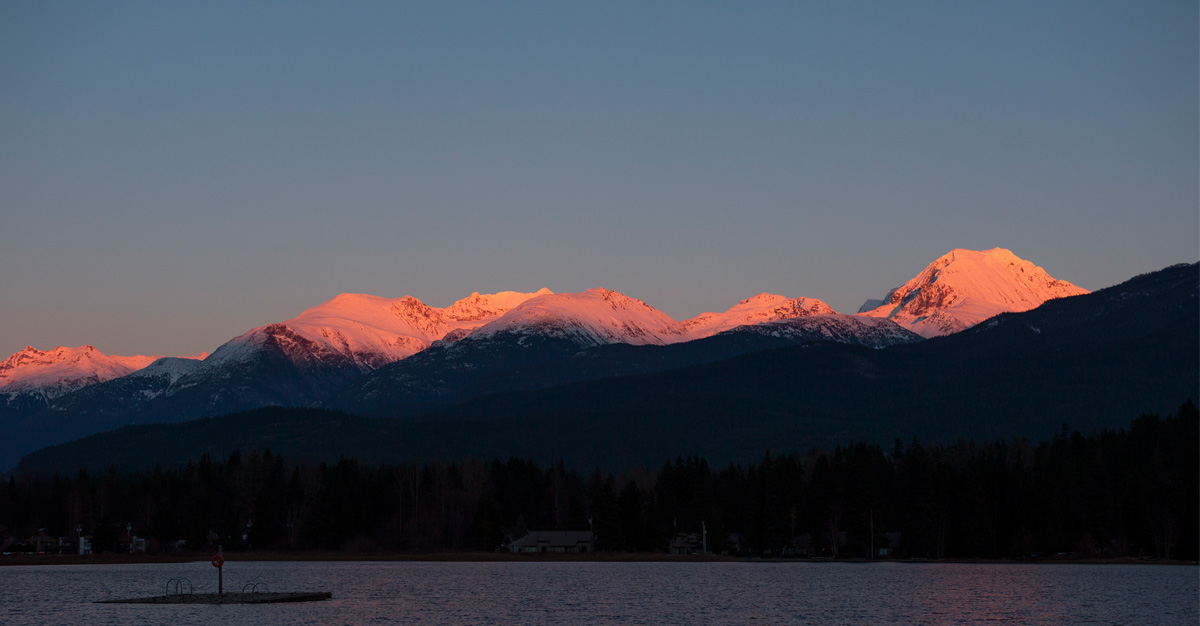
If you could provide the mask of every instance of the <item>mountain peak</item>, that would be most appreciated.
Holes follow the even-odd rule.
[[[535,297],[554,294],[551,290],[544,287],[533,293],[526,293],[511,291],[504,291],[493,294],[481,294],[475,291],[468,297],[455,302],[444,310],[449,318],[458,321],[475,321],[495,317],[508,311],[525,301]]]
[[[837,313],[829,305],[818,299],[801,297],[793,298],[764,292],[746,299],[722,313],[708,312],[682,322],[683,326],[691,339],[706,337],[744,325],[751,325],[810,316],[833,314]]]
[[[1030,310],[1051,299],[1080,294],[1088,292],[1068,282],[1053,278],[1043,269],[1002,247],[984,251],[954,249],[935,260],[920,273],[902,286],[893,290],[875,307],[859,313],[871,317],[886,317],[926,337],[950,334],[971,326],[1002,312],[1016,312]]]
[[[613,343],[646,344],[666,344],[678,341],[684,333],[682,326],[669,316],[642,301],[599,286],[579,293],[545,294],[528,300],[476,331],[472,336],[483,338],[502,333],[537,333],[552,337],[569,338],[583,345],[600,345]]]
[[[253,329],[229,341],[215,352],[216,357],[205,369],[219,368],[222,362],[250,359],[270,343],[281,348],[287,346],[287,357],[295,363],[304,363],[318,357],[308,352],[315,350],[323,354],[317,360],[331,359],[351,364],[361,370],[370,370],[408,357],[427,348],[450,333],[460,335],[498,317],[527,299],[550,292],[547,288],[533,294],[508,291],[495,294],[473,294],[444,309],[430,306],[412,295],[393,298],[353,293],[341,294],[288,320]]]
[[[779,303],[788,300],[785,296],[764,292],[738,302],[739,305],[756,304],[764,303],[769,304]]]
[[[35,392],[46,398],[53,398],[87,385],[120,377],[141,369],[162,357],[139,355],[127,356],[107,355],[90,344],[76,347],[59,346],[47,351],[42,351],[30,346],[13,354],[0,363],[0,392]]]

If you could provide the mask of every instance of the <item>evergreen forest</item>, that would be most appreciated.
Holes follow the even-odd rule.
[[[546,466],[527,459],[446,461],[417,465],[369,465],[347,457],[335,463],[295,462],[263,448],[215,459],[206,454],[176,469],[76,474],[16,473],[0,482],[0,546],[5,552],[35,551],[34,536],[90,536],[95,553],[126,550],[121,537],[129,533],[146,539],[148,552],[206,552],[220,545],[227,551],[338,551],[362,553],[496,551],[528,530],[595,530],[597,551],[654,552],[677,546],[745,556],[844,558],[962,558],[1011,559],[1121,557],[1197,560],[1200,524],[1200,415],[1190,399],[1172,416],[1142,415],[1125,428],[1087,433],[1061,431],[1048,441],[961,441],[936,445],[897,440],[891,447],[864,443],[802,453],[768,451],[752,464],[714,467],[701,457],[676,457],[657,468],[610,472],[580,470],[560,462]]]

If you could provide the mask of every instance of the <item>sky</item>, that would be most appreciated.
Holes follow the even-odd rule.
[[[844,313],[899,286],[950,249],[1003,247],[1084,288],[1097,289],[1200,255],[1198,44],[1196,2],[371,2],[4,2],[0,8],[0,358],[21,349],[90,344],[109,354],[189,355],[211,350],[250,328],[287,319],[342,292],[414,297],[444,307],[472,292],[615,289],[682,319],[725,308],[760,292],[819,298]]]

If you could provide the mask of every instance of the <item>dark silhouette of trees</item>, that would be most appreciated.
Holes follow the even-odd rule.
[[[597,468],[585,475],[560,461],[545,467],[526,459],[370,466],[346,457],[334,464],[297,462],[266,450],[235,453],[220,461],[205,454],[179,468],[139,472],[65,475],[25,474],[0,479],[0,542],[7,551],[33,550],[29,536],[74,537],[81,527],[98,552],[120,550],[127,527],[159,550],[299,550],[396,551],[494,550],[526,530],[596,530],[598,551],[663,551],[672,538],[708,529],[708,549],[763,557],[802,554],[840,558],[873,558],[899,534],[899,546],[892,556],[927,558],[1136,557],[1196,560],[1200,533],[1200,413],[1190,400],[1172,416],[1142,415],[1125,430],[1083,433],[1060,431],[1050,441],[958,442],[936,445],[898,441],[888,450],[865,442],[801,455],[767,452],[757,463],[715,470],[701,457],[678,457],[657,469],[616,474]]]

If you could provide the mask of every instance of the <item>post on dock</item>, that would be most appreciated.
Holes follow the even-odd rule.
[[[211,558],[211,564],[218,569],[218,595],[223,594],[223,567],[224,559],[222,553],[223,551],[220,545],[218,548],[218,553]]]

